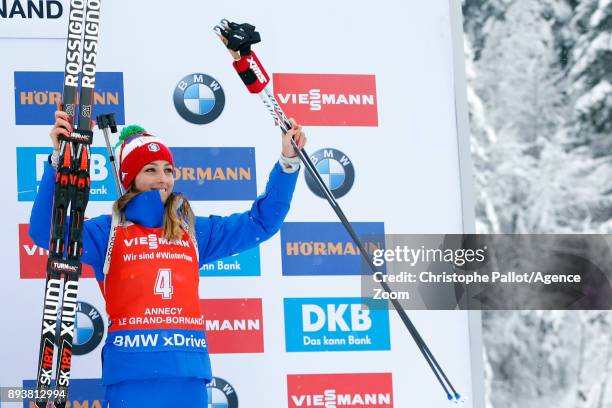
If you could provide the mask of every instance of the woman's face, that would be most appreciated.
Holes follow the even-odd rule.
[[[164,205],[168,197],[172,192],[174,184],[173,169],[172,165],[168,161],[162,160],[156,160],[145,165],[137,175],[134,180],[137,191],[141,192],[145,192],[153,190],[159,190],[162,201]]]

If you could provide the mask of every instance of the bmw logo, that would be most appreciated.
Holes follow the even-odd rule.
[[[148,146],[148,150],[152,152],[156,152],[160,150],[160,148],[158,144],[154,143],[150,143]]]
[[[311,156],[311,160],[321,175],[324,182],[330,190],[335,198],[340,198],[347,194],[352,187],[355,176],[354,166],[348,157],[342,152],[336,149],[330,148],[325,148],[314,152]],[[305,172],[306,182],[312,192],[321,198],[325,198],[323,191],[308,172]]]
[[[207,124],[219,117],[223,110],[225,102],[225,97],[224,92],[221,86],[215,79],[208,75],[200,73],[195,73],[186,76],[176,85],[173,96],[174,104],[177,111],[182,118],[191,123],[196,124]]]
[[[223,379],[214,376],[210,383],[207,384],[208,400],[208,408],[238,408],[238,398],[235,390],[232,385]]]
[[[102,317],[97,309],[88,303],[78,301],[77,304],[77,309],[74,334],[72,351],[73,355],[84,355],[94,350],[99,345],[103,338],[105,333],[104,322]]]

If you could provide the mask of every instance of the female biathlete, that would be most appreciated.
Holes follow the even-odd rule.
[[[194,216],[187,198],[173,192],[174,181],[173,172],[174,161],[171,151],[160,138],[148,134],[143,128],[132,126],[123,129],[117,154],[120,164],[121,181],[126,193],[113,204],[113,215],[102,215],[84,222],[82,262],[92,266],[106,303],[109,326],[106,341],[102,351],[102,378],[110,408],[127,407],[207,407],[206,382],[212,378],[210,362],[198,292],[199,268],[204,264],[254,247],[274,235],[279,229],[289,209],[300,165],[290,141],[292,137],[301,149],[305,144],[306,138],[300,126],[292,119],[292,128],[282,137],[282,154],[270,173],[265,192],[256,199],[248,211],[227,216]],[[29,234],[37,246],[45,248],[49,246],[53,196],[60,134],[66,135],[72,130],[66,112],[56,111],[55,124],[50,133],[54,151],[49,157],[32,211]]]

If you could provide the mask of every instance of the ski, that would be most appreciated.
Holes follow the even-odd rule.
[[[68,115],[73,131],[69,137],[60,136],[59,160],[56,174],[49,253],[47,268],[42,327],[35,402],[37,407],[46,407],[52,397],[54,407],[64,408],[67,402],[72,358],[72,348],[78,296],[78,283],[82,268],[80,257],[82,253],[82,229],[85,210],[89,199],[90,179],[90,147],[93,137],[91,118],[95,80],[99,28],[100,0],[71,0],[70,5],[62,101],[62,108]],[[56,389],[52,388],[52,375],[54,363],[54,347],[57,343],[58,349],[56,376]],[[61,314],[58,326],[58,314],[61,308]],[[70,207],[69,226],[67,215]]]
[[[291,128],[291,124],[274,95],[269,86],[270,79],[255,53],[251,51],[250,46],[261,41],[259,33],[255,30],[255,26],[246,23],[240,24],[223,19],[213,30],[218,35],[230,52],[234,60],[233,65],[249,92],[259,95],[264,105],[284,134]],[[303,148],[299,149],[292,139],[292,144],[306,170],[310,174],[324,194],[326,199],[357,246],[359,251],[372,273],[376,273],[376,268],[358,236],[309,156]],[[444,391],[448,400],[460,400],[460,394],[456,391],[425,342],[398,300],[390,297],[391,302]],[[380,282],[381,286],[387,293],[391,293],[391,288],[384,282]]]

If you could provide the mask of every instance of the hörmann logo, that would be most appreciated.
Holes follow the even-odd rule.
[[[43,173],[45,161],[47,162],[50,151],[48,147],[17,147],[16,151],[17,159],[17,197],[18,201],[34,201]],[[116,199],[117,195],[111,168],[105,148],[101,147],[91,147],[90,176],[91,183],[89,201],[112,201]]]
[[[62,88],[64,72],[15,71],[14,75],[15,87],[15,125],[52,125],[54,121],[54,113],[58,102],[61,102]],[[95,76],[95,85],[93,101],[95,115],[114,112],[118,124],[124,125],[124,103],[123,72],[97,72]],[[93,61],[89,61],[91,66],[90,73],[93,72]],[[88,82],[91,86],[94,82]],[[74,78],[66,80],[73,81]]]
[[[211,354],[212,353],[264,353],[263,333],[262,301],[258,298],[253,299],[203,299],[199,301],[205,318],[205,326]]]
[[[346,231],[341,223],[331,222],[284,222],[281,229],[282,267],[283,275],[287,276],[304,275],[359,275],[365,272],[365,266],[359,249]],[[384,248],[384,222],[354,222],[352,225],[356,233],[360,237],[366,251],[371,254],[374,250]]]
[[[390,350],[388,311],[385,307],[385,301],[363,298],[285,298],[284,304],[286,351],[291,352],[314,351],[349,351]]]
[[[393,408],[392,373],[350,373],[346,374],[319,374],[287,375],[288,403],[288,408],[324,407],[328,408],[345,407]]]
[[[29,224],[19,224],[19,247],[20,279],[45,279],[46,275],[47,261],[49,252],[45,249],[37,246],[31,239],[28,234]],[[94,278],[93,270],[89,265],[83,264],[81,278]]]
[[[278,73],[273,75],[274,93],[283,108],[289,116],[299,117],[301,122],[305,125],[324,126],[378,126],[376,87],[375,75],[313,74],[298,74]]]
[[[172,147],[175,164],[174,174],[175,182],[174,190],[183,192],[192,200],[250,200],[256,198],[255,148],[245,147],[205,148],[201,147]]]
[[[63,13],[63,7],[61,2],[56,0],[40,0],[36,1],[30,0],[26,1],[22,0],[2,0],[0,3],[0,18],[7,19],[15,19],[19,18],[24,19],[32,19],[36,18],[41,19],[57,19],[61,17]]]

